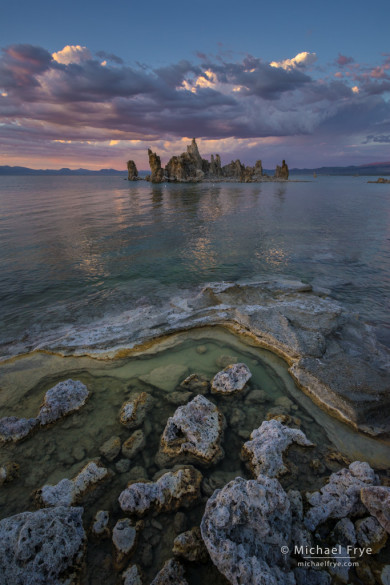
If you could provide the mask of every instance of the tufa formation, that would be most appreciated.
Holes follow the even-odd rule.
[[[172,182],[188,183],[207,182],[243,182],[248,183],[266,181],[281,181],[288,180],[289,174],[288,167],[284,159],[281,166],[277,166],[273,177],[265,174],[262,167],[262,161],[258,160],[254,166],[246,166],[238,159],[222,167],[220,154],[212,155],[210,161],[202,158],[194,137],[191,144],[187,146],[187,150],[180,155],[171,157],[165,168],[162,167],[160,157],[150,149],[148,149],[149,162],[151,174],[144,179],[153,183]],[[127,164],[129,181],[140,180],[134,161],[129,160]]]

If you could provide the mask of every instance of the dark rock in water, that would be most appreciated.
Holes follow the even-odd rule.
[[[264,175],[262,166],[262,162],[263,161],[260,160],[256,161],[254,169],[254,176],[256,180],[260,180]]]
[[[282,166],[277,165],[275,171],[274,178],[277,179],[287,180],[289,176],[289,172],[287,164],[286,163],[284,159],[282,162]]]
[[[8,462],[10,463],[5,463],[4,465],[0,466],[0,486],[13,480],[18,476],[19,470],[19,466],[17,463],[13,462]]]
[[[185,559],[191,562],[207,562],[209,556],[201,535],[199,527],[195,527],[190,530],[182,533],[177,536],[174,541],[173,550],[174,555]]]
[[[242,181],[244,174],[245,170],[245,166],[237,159],[236,161],[232,161],[227,165],[222,168],[223,176],[227,178],[235,179],[237,181]]]
[[[164,565],[163,567],[153,580],[151,585],[189,585],[185,577],[185,572],[183,567],[178,561],[173,559],[169,559]]]
[[[20,419],[13,416],[1,418],[0,421],[0,442],[16,442],[28,436],[37,425],[38,425],[39,421],[34,418],[28,419],[22,418]]]
[[[133,160],[129,160],[127,163],[128,175],[128,180],[130,181],[134,181],[138,180],[138,171],[135,163]]]
[[[82,521],[83,508],[59,507],[23,513],[0,520],[0,582],[9,585],[57,585],[68,577],[70,582],[74,582],[72,578],[76,576],[82,567],[84,557],[86,538]]]
[[[390,487],[379,486],[369,487],[364,486],[361,491],[361,500],[370,513],[375,516],[383,528],[390,534]]]
[[[164,180],[164,175],[163,170],[161,166],[161,160],[159,156],[150,149],[148,149],[149,164],[151,171],[151,176],[150,180],[154,183],[160,183]]]
[[[178,156],[173,156],[169,161],[165,168],[165,174],[168,181],[175,182],[200,182],[204,177],[205,173],[203,170],[203,160],[200,155],[195,139],[193,139],[191,143],[187,148],[187,151]]]
[[[381,525],[375,517],[371,516],[358,520],[355,525],[356,527],[356,535],[358,544],[360,547],[371,548],[373,553],[374,554],[378,553],[386,544],[388,537],[386,530]]]

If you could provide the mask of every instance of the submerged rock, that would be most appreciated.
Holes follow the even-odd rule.
[[[224,452],[220,445],[225,424],[224,417],[215,405],[202,395],[198,395],[192,401],[176,410],[173,416],[169,418],[161,438],[159,452],[156,457],[156,461],[161,467],[171,462],[190,463],[196,463],[208,466],[216,463],[223,458]]]
[[[112,536],[112,540],[114,548],[114,564],[117,569],[121,569],[129,559],[136,548],[137,540],[137,529],[128,518],[118,520],[113,530]]]
[[[114,461],[119,454],[121,449],[121,441],[119,435],[111,437],[101,446],[99,450],[102,456],[110,462]]]
[[[122,510],[131,514],[142,516],[151,509],[159,511],[173,511],[182,506],[187,507],[200,499],[200,485],[202,478],[202,474],[193,467],[186,467],[173,472],[168,472],[163,475],[155,482],[140,482],[129,485],[119,496],[119,503]]]
[[[198,394],[205,394],[209,393],[210,389],[210,383],[208,379],[204,375],[200,374],[192,374],[184,379],[179,386],[180,390],[182,390],[193,393]]]
[[[13,480],[18,476],[19,470],[19,465],[14,462],[10,462],[0,466],[0,486]]]
[[[82,518],[83,508],[56,507],[32,512],[26,512],[4,519],[0,521],[0,581],[7,585],[52,585],[64,582],[67,577],[74,577],[82,567],[85,551],[86,537],[83,527]],[[71,578],[68,582],[74,582]]]
[[[136,565],[132,564],[122,574],[123,585],[143,585],[142,573],[140,568]]]
[[[173,552],[175,556],[183,558],[188,561],[193,562],[206,562],[209,558],[207,549],[203,541],[199,527],[195,527],[190,530],[180,534],[175,538],[173,546]]]
[[[41,425],[47,425],[67,415],[80,409],[85,403],[89,395],[87,387],[81,382],[70,379],[59,383],[47,391],[45,395],[44,401],[37,417]]]
[[[292,519],[289,500],[278,480],[259,475],[257,480],[245,480],[239,477],[229,483],[221,490],[217,490],[207,503],[201,526],[201,531],[203,539],[213,562],[232,585],[295,585],[295,578],[290,570],[288,554],[282,554],[283,547],[291,547],[291,527]]]
[[[110,478],[112,473],[95,461],[91,461],[76,475],[74,479],[62,479],[57,485],[46,485],[36,491],[36,498],[39,503],[46,507],[59,506],[71,506],[79,501],[89,492],[95,489],[102,482]]]
[[[184,567],[176,559],[170,559],[166,561],[163,567],[156,576],[151,583],[151,585],[188,585],[185,575]]]
[[[308,511],[305,518],[305,525],[310,530],[315,530],[318,525],[324,522],[329,518],[343,518],[349,516],[353,516],[364,513],[365,509],[360,500],[360,490],[365,487],[378,484],[378,478],[368,463],[356,461],[350,464],[348,469],[345,468],[331,475],[326,485],[322,487],[319,491],[307,495],[307,498],[312,507]]]
[[[20,419],[13,416],[1,418],[0,421],[0,442],[16,442],[21,440],[27,437],[39,423],[38,419],[32,418],[28,419],[22,418]]]
[[[248,367],[242,363],[237,363],[226,367],[225,369],[215,375],[212,381],[211,388],[212,393],[225,395],[237,393],[243,390],[246,384],[252,375]]]
[[[108,538],[110,535],[109,523],[110,519],[110,515],[109,511],[103,510],[99,510],[95,515],[91,530],[93,536],[98,539]]]
[[[127,458],[130,459],[134,458],[138,453],[142,450],[146,443],[144,432],[140,429],[138,429],[123,443],[122,448],[122,455]]]
[[[130,429],[139,427],[143,422],[147,413],[153,405],[154,401],[153,397],[149,393],[143,392],[134,397],[133,399],[123,404],[120,413],[120,423]]]
[[[367,509],[379,522],[384,529],[390,534],[390,487],[379,486],[369,487],[363,486],[360,493],[361,500]]]
[[[189,367],[178,364],[168,364],[168,365],[159,367],[154,369],[148,374],[140,376],[140,380],[157,388],[170,393],[180,381],[187,376]]]
[[[260,427],[251,433],[251,440],[245,443],[242,449],[242,454],[243,458],[248,460],[251,469],[254,475],[264,474],[270,477],[279,477],[288,471],[287,467],[283,462],[283,454],[288,448],[293,443],[306,447],[314,447],[313,443],[309,441],[303,432],[297,429],[292,429],[280,423],[278,420],[273,419],[269,421],[264,421]]]

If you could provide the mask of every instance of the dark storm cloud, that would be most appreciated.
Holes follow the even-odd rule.
[[[49,69],[52,62],[52,57],[50,53],[43,48],[26,45],[13,45],[2,50],[2,54],[0,58],[0,86],[9,90],[16,88],[34,87],[39,86],[36,76]]]
[[[378,143],[386,144],[390,144],[390,134],[386,135],[377,135],[379,136],[372,135],[368,135],[363,143],[366,144],[371,142]]]

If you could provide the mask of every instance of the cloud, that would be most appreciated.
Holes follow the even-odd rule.
[[[312,65],[317,59],[316,53],[302,52],[291,59],[286,59],[278,62],[273,60],[270,64],[270,67],[286,69],[284,70],[294,69],[298,67],[304,67]]]
[[[368,135],[364,143],[365,144],[372,142],[376,143],[385,144],[390,144],[390,134],[386,135],[376,135],[378,136],[372,135]]]
[[[338,66],[342,67],[348,64],[350,64],[354,62],[354,59],[351,57],[346,56],[339,53],[338,56],[338,57],[335,62]]]
[[[52,54],[53,59],[57,62],[62,64],[67,65],[71,63],[81,63],[88,60],[92,59],[92,56],[89,50],[85,47],[78,45],[67,45],[61,50]]]
[[[123,59],[114,54],[105,52],[106,51],[99,51],[95,54],[100,58],[104,60],[109,61],[110,61],[119,65],[121,65],[124,63]]]

